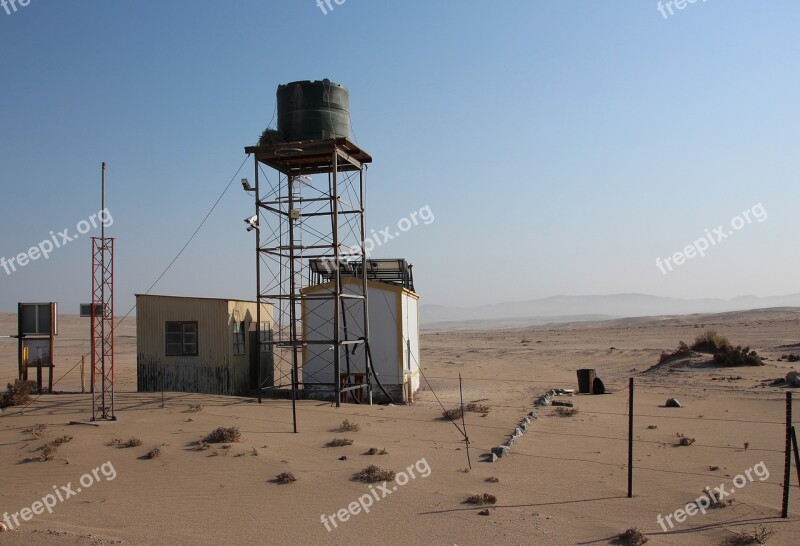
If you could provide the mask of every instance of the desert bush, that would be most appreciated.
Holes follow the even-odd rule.
[[[46,444],[42,450],[41,461],[47,461],[52,460],[57,452],[59,446],[52,444]]]
[[[485,479],[486,482],[493,483],[497,483],[500,481],[499,478],[495,477],[489,477]]]
[[[763,366],[764,364],[761,358],[756,351],[750,351],[749,347],[742,348],[740,345],[735,348],[725,351],[720,351],[714,354],[714,360],[715,364],[728,367],[747,366]]]
[[[346,419],[342,423],[336,430],[336,432],[357,432],[361,430],[361,426],[356,424],[357,423],[352,423]]]
[[[497,502],[497,498],[493,495],[486,493],[481,494],[472,495],[466,499],[465,503],[470,504],[480,505],[485,504],[494,504]]]
[[[463,414],[462,408],[460,406],[455,408],[443,411],[443,418],[450,420],[456,420],[461,418]]]
[[[761,545],[766,544],[767,540],[776,532],[774,530],[765,528],[763,525],[759,525],[759,526],[751,530],[738,533],[734,533],[734,535],[723,542],[723,546],[732,546],[756,544]]]
[[[204,441],[208,443],[233,443],[240,442],[242,439],[241,434],[238,427],[219,427],[213,431],[204,438]]]
[[[696,442],[695,438],[690,438],[686,436],[681,433],[677,433],[678,443],[679,446],[689,446]]]
[[[691,346],[691,349],[698,352],[709,353],[716,353],[720,351],[729,351],[733,349],[733,347],[727,337],[719,335],[713,330],[707,330],[704,334],[697,336],[694,342]]]
[[[646,543],[649,539],[636,528],[630,528],[619,534],[615,543],[632,546],[640,546]]]
[[[469,403],[465,408],[466,411],[470,412],[486,414],[489,413],[490,409],[488,406],[480,404],[474,403]]]
[[[124,445],[129,448],[141,446],[143,442],[142,441],[141,439],[135,437],[131,437]]]
[[[27,381],[15,380],[15,383],[7,383],[7,389],[0,397],[0,407],[18,406],[28,404],[31,400],[30,394],[35,391],[37,384],[33,381]]]
[[[659,364],[676,357],[689,356],[692,351],[685,342],[681,341],[678,348],[671,353],[662,352],[659,359]]]
[[[286,484],[291,483],[297,481],[297,479],[292,473],[287,472],[277,475],[276,481],[280,484]]]
[[[27,428],[22,431],[23,434],[30,434],[33,439],[38,439],[44,432],[47,428],[48,425],[45,423],[40,423],[28,428]]]
[[[564,407],[560,406],[555,408],[558,415],[564,417],[570,417],[575,415],[578,413],[578,409],[573,407]]]
[[[395,472],[390,470],[385,470],[380,468],[375,465],[370,465],[354,475],[354,480],[370,483],[374,483],[392,480],[395,478]]]
[[[152,449],[147,453],[145,457],[148,459],[152,459],[156,458],[160,456],[161,452],[160,448],[157,447]]]
[[[327,447],[339,447],[348,446],[353,444],[353,440],[346,438],[337,438],[327,443]]]
[[[369,449],[366,453],[368,455],[384,455],[388,453],[386,449],[385,448],[380,450],[377,450],[379,449],[373,447]]]
[[[43,446],[42,450],[42,454],[40,458],[41,461],[47,461],[52,460],[55,456],[60,446],[74,439],[70,436],[64,435]]]

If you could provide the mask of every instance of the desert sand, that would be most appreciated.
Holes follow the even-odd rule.
[[[800,351],[800,309],[788,308],[701,316],[643,318],[510,329],[423,332],[422,366],[428,381],[411,405],[381,406],[343,405],[307,400],[298,401],[299,434],[292,434],[291,402],[173,393],[141,393],[135,392],[135,321],[130,319],[117,329],[115,422],[95,426],[69,424],[91,417],[90,396],[80,393],[79,356],[88,349],[86,318],[62,316],[56,347],[56,394],[41,395],[25,408],[5,408],[0,415],[0,515],[17,513],[70,483],[75,494],[0,536],[0,544],[485,544],[609,544],[625,529],[636,527],[649,538],[648,544],[714,544],[761,524],[775,532],[768,544],[796,544],[800,538],[800,493],[793,468],[789,520],[781,519],[786,386],[769,385],[794,367],[779,356]],[[682,340],[688,343],[709,328],[769,359],[760,368],[666,367],[643,373]],[[559,416],[554,408],[543,408],[507,457],[488,463],[483,456],[506,439],[537,398],[550,388],[577,389],[576,369],[595,368],[610,393],[557,398],[574,402],[578,412],[570,417]],[[415,476],[387,494],[365,510],[327,527],[322,521],[376,490],[351,478],[369,464]],[[732,488],[734,478],[748,470],[752,479],[728,498],[732,505],[692,515],[665,533],[657,521],[698,498],[706,486]],[[464,380],[464,400],[489,406],[489,414],[466,413],[472,471],[461,434],[452,423],[441,419],[442,409],[459,403],[458,373]],[[627,499],[627,378],[635,377],[634,497]],[[243,441],[196,450],[196,443],[218,426],[240,428]],[[16,340],[0,339],[0,379],[4,384],[16,378]],[[469,495],[487,493],[497,497],[487,516],[478,515],[486,507],[464,504]],[[42,446],[64,435],[72,436],[49,461],[39,461]],[[16,316],[0,314],[0,335],[14,334]],[[114,439],[142,439],[138,447],[108,446]],[[333,432],[346,419],[361,426],[357,432]],[[330,440],[344,437],[354,440],[350,447],[325,447]],[[273,482],[280,473],[291,472],[298,480],[284,485]],[[690,446],[676,446],[678,433],[697,440]],[[662,408],[668,397],[677,397],[683,408]],[[39,423],[48,425],[38,438],[29,430]],[[144,455],[157,446],[161,456],[148,460]],[[383,455],[365,455],[370,448],[386,449]]]

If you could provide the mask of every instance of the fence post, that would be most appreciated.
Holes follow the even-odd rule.
[[[783,487],[782,518],[787,519],[788,517],[789,498],[791,474],[792,428],[792,392],[786,392],[786,427],[785,450],[785,461]]]
[[[633,494],[633,440],[634,406],[634,380],[631,376],[629,379],[629,422],[628,455],[628,498],[632,498]]]
[[[793,449],[794,453],[795,461],[795,469],[798,475],[798,485],[800,488],[800,452],[798,449],[798,445],[795,427],[792,425],[791,429]]]

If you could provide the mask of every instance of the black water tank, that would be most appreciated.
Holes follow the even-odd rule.
[[[350,138],[349,92],[346,87],[326,79],[321,81],[300,81],[278,86],[277,94],[278,131],[281,132],[285,141],[322,140],[341,137]]]

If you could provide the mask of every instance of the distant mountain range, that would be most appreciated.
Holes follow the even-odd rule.
[[[669,315],[684,315],[702,313],[716,313],[776,307],[800,307],[800,293],[769,297],[742,296],[731,299],[679,299],[640,294],[624,294],[573,296],[555,296],[541,299],[462,308],[422,304],[420,311],[420,322],[423,327],[456,323],[487,321],[497,321],[517,324],[524,322],[530,325],[538,325],[553,322],[567,322],[611,319],[615,318]]]

